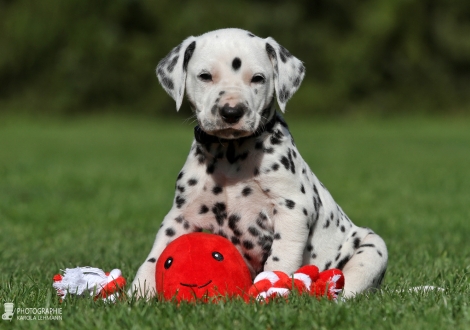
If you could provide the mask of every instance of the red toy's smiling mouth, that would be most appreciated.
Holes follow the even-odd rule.
[[[196,284],[189,284],[180,282],[181,285],[183,286],[192,287],[190,288],[195,287],[196,287],[200,289],[205,287],[211,283],[212,281],[213,280],[209,280],[208,282],[204,284],[199,286]]]

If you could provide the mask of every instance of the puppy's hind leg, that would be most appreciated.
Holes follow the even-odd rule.
[[[348,298],[367,290],[379,288],[385,274],[387,266],[388,256],[386,245],[382,238],[369,230],[364,228],[364,230],[370,231],[359,243],[355,248],[354,254],[344,266],[343,271],[345,278],[344,297]]]

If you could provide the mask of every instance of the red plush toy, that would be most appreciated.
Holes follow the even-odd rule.
[[[243,296],[252,284],[251,275],[241,255],[232,243],[224,237],[211,234],[198,232],[184,235],[171,242],[162,253],[156,264],[156,291],[168,300],[175,299],[179,302],[182,300],[191,301],[198,299],[204,301],[216,301],[221,298],[239,296]]]
[[[252,284],[250,273],[240,253],[230,241],[220,236],[204,233],[192,233],[181,236],[169,244],[158,259],[156,266],[156,284],[157,292],[167,300],[175,299],[178,303],[182,300],[191,301],[198,300],[206,302],[210,301],[215,302],[222,298],[239,296],[248,301],[255,299],[267,302],[275,296],[287,296],[292,290],[318,297],[324,297],[335,300],[344,285],[344,277],[341,271],[337,269],[331,269],[320,273],[317,267],[312,265],[302,267],[291,277],[284,273],[277,271],[260,273]]]

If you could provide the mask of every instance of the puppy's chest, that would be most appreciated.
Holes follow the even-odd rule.
[[[243,177],[243,175],[238,175],[236,170],[231,166],[224,169],[224,174],[218,174],[218,170],[212,175],[202,175],[200,178],[200,184],[199,189],[195,189],[187,195],[187,206],[185,209],[186,217],[192,219],[192,222],[199,225],[203,229],[207,229],[229,237],[232,234],[239,236],[249,230],[256,232],[250,228],[254,223],[260,233],[273,231],[273,218],[274,206],[268,194],[264,192],[260,184],[256,179]],[[231,172],[232,176],[224,175]],[[223,164],[219,164],[224,168]],[[225,235],[221,231],[225,231]]]
[[[192,153],[182,171],[183,175],[177,182],[177,195],[175,201],[177,205],[179,200],[185,200],[180,209],[181,214],[194,226],[193,230],[208,230],[214,233],[225,237],[235,244],[254,270],[259,271],[271,248],[274,237],[274,222],[276,210],[268,191],[263,190],[263,176],[261,172],[261,151],[257,150],[251,145],[247,143],[241,149],[239,145],[233,150],[227,147],[223,148],[214,146],[210,149],[211,153],[203,153],[193,146]]]

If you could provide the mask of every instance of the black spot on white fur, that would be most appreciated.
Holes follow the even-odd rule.
[[[272,59],[270,60],[277,61],[276,53],[273,47],[268,43],[267,42],[265,47],[267,54],[268,52],[268,56]]]
[[[342,270],[346,264],[350,259],[351,258],[350,255],[348,255],[342,259],[338,263],[335,268],[336,268],[340,270]]]
[[[292,57],[292,56],[288,50],[281,45],[279,45],[279,54],[282,62],[285,63],[286,63],[288,58]]]
[[[244,240],[242,243],[243,247],[248,250],[250,250],[254,248],[254,244],[250,241],[248,240]]]
[[[179,58],[178,54],[177,56],[173,57],[173,58],[170,62],[167,67],[168,72],[171,73],[173,71],[176,64]]]
[[[285,170],[289,170],[290,166],[290,163],[287,157],[283,156],[282,156],[280,160],[281,164],[285,166],[284,167],[287,169]]]
[[[183,66],[183,70],[186,71],[188,63],[191,58],[196,46],[196,42],[194,40],[187,48],[184,54]]]
[[[252,188],[251,188],[249,186],[245,187],[242,191],[242,195],[245,197],[249,196],[252,192]]]
[[[202,204],[204,205],[201,205],[199,212],[199,214],[204,214],[208,212],[209,210],[209,209],[206,205]]]
[[[237,71],[241,66],[242,63],[240,59],[241,58],[235,57],[232,62],[232,66],[233,70]]]
[[[360,244],[360,240],[359,238],[355,238],[353,242],[353,245],[354,249],[358,249]],[[356,233],[355,232],[352,236],[354,237]]]
[[[248,230],[248,232],[252,235],[256,237],[260,235],[260,232],[254,227],[249,227]]]
[[[166,236],[172,237],[173,236],[176,234],[174,229],[172,228],[167,228],[165,231]]]
[[[264,229],[268,228],[266,226],[266,223],[268,219],[266,215],[262,212],[260,212],[256,220],[256,224],[261,228]]]
[[[184,172],[182,171],[178,174],[177,181],[178,181],[184,176]]]
[[[363,244],[359,246],[360,248],[365,247],[375,247],[375,245],[373,244]]]
[[[220,194],[223,190],[223,188],[221,186],[217,185],[213,187],[212,191],[214,195],[216,195]]]
[[[227,218],[226,207],[225,203],[218,202],[217,204],[216,202],[212,208],[212,211],[219,226],[222,226],[224,223],[225,218]]]
[[[237,214],[233,214],[229,216],[228,221],[228,225],[231,230],[234,231],[237,229],[237,224],[241,219],[241,217]]]
[[[292,209],[294,208],[296,203],[294,201],[287,199],[285,201],[287,208]]]
[[[283,85],[279,92],[279,98],[280,102],[281,102],[285,103],[290,97],[290,92],[288,90],[286,85]]]
[[[184,203],[185,205],[186,200],[185,198],[179,195],[177,195],[175,199],[175,203],[177,207],[177,208],[181,208],[183,205]]]
[[[176,217],[175,220],[177,223],[183,223],[184,219],[184,217],[180,215],[181,216]]]

